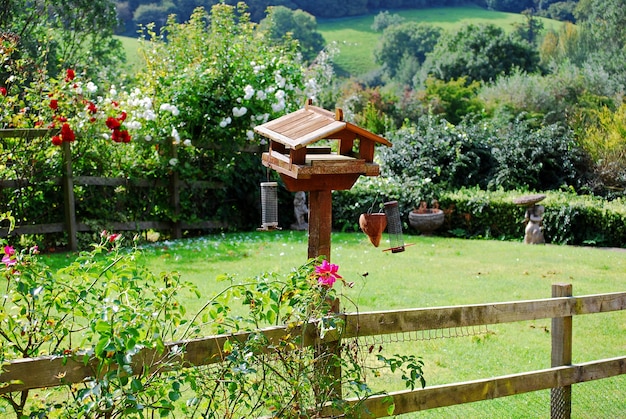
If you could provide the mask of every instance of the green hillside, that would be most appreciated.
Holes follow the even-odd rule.
[[[381,34],[373,31],[371,27],[374,20],[374,15],[335,19],[318,20],[318,31],[322,33],[327,43],[336,42],[340,51],[335,60],[341,71],[353,75],[357,75],[366,73],[377,68],[373,55],[373,50]],[[494,24],[507,30],[512,30],[515,23],[524,23],[526,18],[522,15],[487,10],[476,6],[467,6],[463,7],[418,9],[390,11],[390,13],[400,15],[408,21],[424,22],[439,26],[446,30],[454,31],[467,24]],[[545,29],[557,28],[563,23],[549,19],[537,18],[543,21]]]
[[[335,58],[340,73],[358,75],[366,73],[377,68],[373,55],[373,49],[381,35],[370,28],[374,20],[374,15],[367,15],[347,18],[318,20],[318,30],[323,36],[327,43],[336,42],[340,52]],[[424,22],[439,26],[446,30],[453,31],[468,23],[480,24],[485,23],[491,23],[511,31],[515,23],[524,23],[525,19],[524,15],[492,11],[474,6],[465,7],[437,8],[389,11],[403,17],[408,21]],[[122,42],[127,55],[128,62],[131,68],[141,64],[137,54],[138,42],[136,38],[117,36]],[[556,29],[563,23],[549,19],[537,18],[544,22],[545,29]]]

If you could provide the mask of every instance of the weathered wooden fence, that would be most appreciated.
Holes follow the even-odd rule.
[[[172,219],[177,220],[180,212],[180,191],[187,188],[217,189],[225,187],[222,183],[209,181],[199,181],[187,182],[180,179],[177,172],[173,172],[169,177],[158,180],[115,178],[88,176],[75,176],[72,169],[72,155],[70,143],[64,142],[62,146],[63,164],[63,171],[62,176],[48,181],[59,186],[63,194],[64,221],[60,222],[44,224],[16,225],[15,229],[10,233],[5,229],[0,229],[0,238],[8,235],[35,234],[66,233],[68,238],[68,247],[72,250],[77,250],[78,246],[77,233],[93,231],[93,226],[78,219],[76,213],[76,201],[74,193],[75,186],[101,187],[106,186],[131,186],[139,188],[167,188],[169,193]],[[159,221],[106,222],[108,227],[116,231],[170,230],[173,238],[181,238],[183,230],[204,229],[208,230],[226,227],[225,223],[216,221],[205,221],[190,223],[182,221],[163,220]],[[21,138],[26,140],[41,137],[50,136],[50,130],[38,130],[0,130],[0,138]],[[32,182],[28,179],[0,179],[0,189],[7,188],[17,189],[29,186]]]
[[[502,376],[396,392],[367,399],[364,404],[374,418],[390,416],[387,410],[390,396],[395,404],[394,415],[504,397],[552,388],[551,404],[558,412],[552,409],[552,417],[569,418],[571,411],[571,388],[573,384],[612,377],[626,373],[626,356],[597,360],[580,364],[571,365],[572,339],[572,317],[577,315],[612,312],[626,309],[626,292],[571,297],[572,285],[554,284],[552,298],[548,299],[405,310],[339,314],[345,319],[345,328],[342,335],[328,333],[322,341],[326,344],[344,339],[450,328],[489,325],[552,318],[552,368]],[[92,375],[96,365],[62,357],[42,357],[35,359],[24,359],[8,362],[0,375],[0,383],[15,383],[0,387],[0,395],[9,392],[83,382]],[[235,335],[222,335],[171,343],[168,347],[185,347],[185,362],[198,366],[221,362],[225,342],[232,339],[246,340],[248,333],[239,333]],[[270,344],[277,342],[288,333],[293,335],[298,332],[292,328],[288,332],[282,327],[262,329]],[[142,360],[155,358],[153,351],[144,351],[133,359],[138,372],[144,364]],[[305,335],[305,345],[319,342],[318,337],[311,333]],[[324,416],[330,416],[336,413],[329,408],[320,413]],[[359,400],[347,400],[353,405]],[[316,328],[307,328],[313,332]]]

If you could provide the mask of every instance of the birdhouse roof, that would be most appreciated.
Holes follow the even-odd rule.
[[[390,142],[384,138],[343,120],[342,114],[340,110],[334,113],[324,109],[307,104],[304,108],[258,126],[254,129],[257,133],[287,146],[292,149],[297,149],[308,146],[312,143],[322,139],[332,139],[334,135],[342,135],[345,131],[350,132],[362,139],[367,139],[383,145],[391,146]]]

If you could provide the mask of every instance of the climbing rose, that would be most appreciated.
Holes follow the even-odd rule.
[[[315,274],[317,278],[318,284],[324,287],[330,288],[333,286],[337,279],[342,279],[342,277],[336,273],[339,269],[338,265],[332,264],[327,261],[328,260],[323,260],[321,265],[315,266]]]
[[[10,246],[5,246],[4,249],[4,258],[3,256],[2,261],[8,268],[17,264],[17,261],[14,257],[15,253],[16,253],[14,248]]]
[[[119,128],[121,125],[120,121],[117,119],[113,117],[108,117],[105,123],[108,128],[112,130]]]
[[[56,99],[52,99],[49,104],[49,107],[53,110],[57,110],[58,106],[58,100]]]
[[[62,140],[60,136],[56,135],[54,136],[53,136],[51,140],[52,140],[52,144],[56,146],[60,146],[62,144]]]
[[[75,77],[75,73],[73,69],[67,69],[66,74],[66,81],[70,81],[74,79]]]
[[[60,134],[63,141],[72,142],[75,140],[75,134],[69,125],[70,124],[64,123],[62,126]]]
[[[7,89],[4,87],[0,87],[0,94],[3,96],[7,96],[8,92],[7,94]]]

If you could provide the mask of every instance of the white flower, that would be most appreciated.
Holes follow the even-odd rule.
[[[81,85],[80,82],[73,84],[73,87],[76,93],[80,95],[83,93],[83,90]]]
[[[250,85],[247,85],[244,89],[245,94],[244,96],[244,100],[248,100],[252,98],[255,92],[254,88]]]
[[[127,128],[133,130],[137,130],[141,129],[142,125],[139,121],[135,120],[131,120],[125,124]]]
[[[232,122],[232,121],[230,117],[225,117],[227,118],[221,119],[223,120],[219,123],[220,127],[224,128]]]
[[[171,112],[173,116],[178,116],[179,114],[180,113],[178,108],[174,105],[172,105],[168,103],[165,103],[161,105],[159,109],[161,111],[167,111]]]
[[[239,108],[235,107],[232,110],[233,114],[235,117],[239,117],[245,115],[247,112],[247,108],[242,106],[242,107]]]
[[[149,109],[143,113],[143,119],[147,120],[148,121],[156,120],[156,114],[153,110]]]
[[[265,100],[267,96],[265,92],[262,90],[258,90],[256,93],[256,95],[257,99],[261,100]]]
[[[91,81],[89,81],[86,86],[87,91],[90,93],[94,93],[97,91],[98,87]]]
[[[248,130],[246,131],[246,135],[248,139],[249,140],[253,140],[254,138],[254,131],[252,130]]]
[[[144,139],[146,142],[150,142],[152,140],[152,136],[148,134],[149,135],[145,135]]]
[[[172,158],[169,160],[169,164],[172,166],[176,166],[178,163],[178,159],[176,158]]]
[[[183,145],[186,146],[191,146],[192,144],[191,140],[190,139],[186,139],[183,141]]]
[[[277,103],[275,103],[271,105],[273,112],[278,112],[282,111],[285,107],[285,102],[281,100]]]
[[[115,97],[117,95],[117,91],[115,87],[116,86],[111,86],[110,90],[109,91],[110,96]]]
[[[180,142],[180,136],[176,128],[174,128],[176,127],[172,128],[171,136],[173,139],[173,144],[179,144]]]

